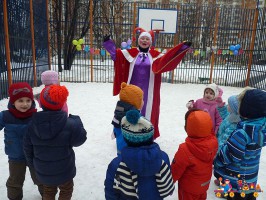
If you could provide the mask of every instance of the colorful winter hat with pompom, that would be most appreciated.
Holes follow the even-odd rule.
[[[40,101],[42,108],[50,110],[61,110],[64,104],[66,103],[69,93],[66,87],[65,86],[55,85],[49,85],[51,86],[46,86],[42,91],[40,95]]]
[[[131,110],[126,113],[126,114],[127,115],[122,118],[121,124],[121,128],[123,136],[126,142],[129,146],[142,146],[152,144],[153,140],[154,130],[154,128],[150,121],[140,115],[139,111],[135,110]]]

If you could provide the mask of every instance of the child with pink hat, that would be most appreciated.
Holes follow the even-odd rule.
[[[53,70],[46,70],[48,71],[44,71],[41,75],[41,80],[42,84],[46,87],[46,86],[55,85],[60,85],[60,81],[58,72],[57,72]],[[62,111],[66,111],[64,112],[68,113],[68,108],[67,103],[65,103],[62,108]],[[41,109],[40,100],[40,94],[36,94],[34,97],[36,98],[39,104],[39,105]]]

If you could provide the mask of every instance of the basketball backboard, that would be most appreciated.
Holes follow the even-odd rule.
[[[175,34],[177,31],[177,10],[154,9],[141,8],[139,8],[138,13],[138,27],[140,27],[147,31],[158,29],[156,30],[164,30],[164,31],[160,33],[166,33]]]

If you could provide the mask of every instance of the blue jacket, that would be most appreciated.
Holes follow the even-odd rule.
[[[74,178],[76,174],[75,159],[75,155],[72,147],[76,147],[82,145],[87,139],[85,130],[79,116],[69,115],[63,111],[42,111],[34,114],[27,133],[24,138],[24,147],[25,155],[29,165],[34,167],[38,179],[42,184],[58,186]]]
[[[214,163],[215,171],[214,169],[214,174],[216,178],[222,177],[224,181],[224,179],[229,179],[231,184],[234,189],[238,189],[237,182],[239,174],[240,175],[239,179],[244,179],[248,183],[257,183],[261,150],[266,144],[266,117],[256,119],[249,119],[239,122],[235,131],[231,135],[228,139],[226,143],[223,145],[218,153]]]
[[[161,200],[163,199],[160,195],[157,187],[155,174],[159,172],[161,167],[162,159],[166,163],[170,171],[170,164],[168,156],[165,152],[161,151],[159,145],[154,143],[148,146],[134,147],[126,147],[122,149],[121,156],[117,157],[111,161],[108,167],[106,175],[105,184],[105,198],[108,200],[128,200],[129,198],[119,191],[114,189],[113,187],[116,175],[117,170],[121,161],[125,163],[131,171],[137,174],[138,190],[138,195],[140,200]]]
[[[238,189],[237,182],[239,179],[248,183],[252,183],[256,184],[257,182],[259,167],[260,160],[261,150],[266,144],[266,92],[258,89],[249,89],[241,93],[239,97],[240,102],[239,113],[242,118],[242,121],[238,123],[236,130],[231,134],[225,144],[221,146],[220,150],[217,154],[214,164],[214,176],[217,178],[229,179],[231,184],[234,189]]]
[[[7,110],[5,111],[0,112],[0,129],[1,131],[4,127],[4,134],[5,152],[7,156],[8,154],[8,159],[12,161],[26,161],[25,158],[23,150],[23,138],[26,133],[28,125],[31,120],[31,117],[24,119],[20,119],[15,117]]]
[[[231,134],[237,127],[238,122],[240,122],[240,116],[234,113],[229,113],[227,110],[227,106],[223,106],[222,108],[218,108],[218,110],[223,120],[219,127],[218,131],[216,135],[218,141],[219,149],[218,147],[218,152],[223,144],[224,144]]]

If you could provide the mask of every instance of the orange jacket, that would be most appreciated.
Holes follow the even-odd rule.
[[[187,137],[185,142],[180,145],[178,150],[175,155],[175,156],[171,165],[172,170],[172,174],[174,182],[178,181],[178,187],[187,192],[195,194],[202,194],[208,190],[212,174],[212,168],[213,160],[216,154],[218,147],[218,145],[216,137],[212,135],[202,138],[195,138]]]

